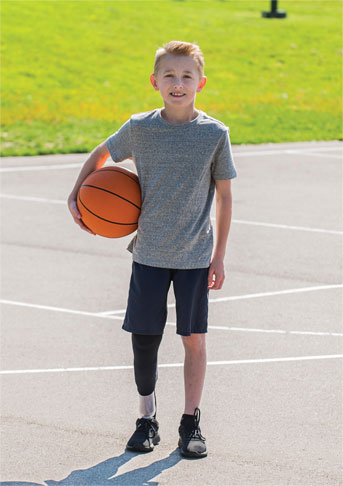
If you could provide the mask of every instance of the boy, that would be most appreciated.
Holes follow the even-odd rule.
[[[160,440],[156,415],[155,387],[157,379],[157,355],[167,317],[167,295],[172,279],[176,302],[177,334],[181,335],[185,351],[184,371],[185,407],[179,428],[179,445],[182,456],[202,457],[207,455],[206,443],[199,426],[200,416],[199,406],[203,388],[206,365],[205,337],[207,332],[208,302],[209,289],[219,290],[224,282],[224,256],[230,226],[232,201],[230,180],[237,176],[232,157],[228,129],[224,124],[194,107],[195,98],[205,85],[203,53],[196,44],[172,40],[156,52],[154,70],[150,77],[151,83],[156,91],[160,91],[164,104],[163,108],[133,115],[118,131],[93,150],[83,167],[68,200],[69,207],[76,223],[83,229],[92,233],[83,223],[77,210],[76,199],[78,188],[87,175],[104,164],[110,154],[115,163],[130,158],[135,162],[142,192],[142,205],[137,233],[127,248],[133,255],[132,271],[127,308],[123,329],[131,333],[134,358],[134,373],[139,396],[140,417],[136,422],[136,429],[126,445],[129,450],[150,451]],[[216,191],[216,243],[213,254],[213,236],[209,212]]]

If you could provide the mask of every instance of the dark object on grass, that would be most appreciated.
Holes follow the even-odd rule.
[[[269,18],[285,18],[287,15],[286,11],[280,10],[277,9],[277,0],[271,0],[271,11],[269,12],[262,11],[262,17]]]

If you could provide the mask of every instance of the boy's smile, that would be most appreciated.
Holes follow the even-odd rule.
[[[152,74],[150,78],[153,86],[155,90],[159,90],[163,99],[167,116],[171,120],[179,122],[191,120],[194,114],[194,105],[196,93],[201,91],[206,82],[206,77],[201,78],[198,70],[198,66],[195,60],[189,56],[178,56],[171,54],[167,54],[161,61],[159,69],[157,74]]]

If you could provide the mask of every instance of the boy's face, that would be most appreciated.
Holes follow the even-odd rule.
[[[155,90],[159,90],[166,106],[167,105],[175,107],[185,107],[194,103],[196,93],[201,91],[206,83],[206,77],[200,78],[196,61],[192,57],[186,56],[177,56],[172,54],[168,54],[161,60],[159,70],[156,76],[153,73],[150,77],[151,82]]]

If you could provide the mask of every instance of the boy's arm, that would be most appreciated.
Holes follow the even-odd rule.
[[[208,277],[208,288],[214,290],[221,289],[225,279],[224,260],[228,236],[230,228],[232,212],[232,203],[231,180],[215,180],[216,190],[216,242],[210,267]]]
[[[83,166],[81,170],[74,186],[68,198],[68,206],[71,213],[73,217],[75,222],[84,230],[92,234],[96,234],[84,225],[81,219],[81,216],[78,210],[76,202],[78,191],[82,183],[89,174],[95,170],[100,169],[105,163],[110,154],[107,147],[106,142],[103,142],[94,149],[89,156]]]

